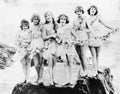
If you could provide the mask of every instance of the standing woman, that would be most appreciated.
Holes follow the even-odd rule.
[[[41,22],[40,16],[38,14],[34,14],[31,19],[32,24],[33,23],[30,28],[32,32],[32,37],[31,50],[32,48],[31,55],[33,57],[31,57],[33,60],[36,70],[38,77],[36,82],[38,83],[39,80],[41,82],[43,70],[42,60],[42,56],[41,53],[42,55],[41,51],[44,45],[44,42],[42,38],[42,30],[43,24]]]
[[[30,67],[29,54],[28,50],[30,46],[30,44],[32,40],[32,33],[29,29],[29,22],[27,20],[23,19],[21,22],[21,26],[20,27],[21,29],[17,34],[16,38],[15,43],[18,49],[17,49],[19,54],[21,63],[22,65],[25,78],[25,81],[23,82],[27,83],[29,81],[30,69]]]
[[[62,70],[65,72],[63,73],[62,73],[66,79],[63,79],[67,81],[59,81],[58,79],[58,83],[61,85],[66,85],[64,84],[72,85],[73,83],[71,77],[72,79],[72,72],[71,74],[72,70],[71,72],[71,66],[75,59],[77,63],[81,63],[80,62],[75,49],[73,43],[73,39],[75,38],[75,34],[68,24],[69,24],[69,19],[67,15],[63,14],[61,14],[58,18],[57,22],[58,22],[57,37],[57,42],[58,42],[56,54],[58,62],[59,60],[61,64],[63,61],[64,65],[64,68],[62,68],[66,70]]]
[[[50,77],[50,84],[53,85],[53,79],[54,81],[53,76],[53,70],[54,64],[52,63],[55,63],[55,58],[54,58],[56,50],[56,24],[54,20],[53,15],[52,13],[48,11],[49,12],[46,12],[44,16],[45,18],[45,23],[43,27],[43,31],[42,35],[43,33],[43,38],[45,43],[45,47],[46,49],[44,53],[43,54],[44,59],[46,59],[48,64],[49,73]]]
[[[112,31],[115,30],[105,24],[102,20],[100,16],[99,14],[98,16],[98,10],[96,6],[93,5],[87,10],[90,17],[89,18],[88,22],[92,28],[91,33],[90,31],[88,35],[89,37],[89,48],[92,56],[93,68],[93,72],[92,73],[94,77],[97,73],[99,58],[100,53],[102,42],[103,44],[102,40],[102,36],[103,38],[102,31],[101,33],[99,26],[100,28],[100,24],[101,24]]]
[[[87,22],[85,18],[84,16],[83,18],[84,11],[82,6],[77,6],[75,9],[75,13],[77,16],[77,17],[73,22],[73,28],[76,35],[76,39],[77,43],[75,46],[75,48],[76,50],[82,65],[83,71],[80,75],[82,76],[86,76],[87,74],[87,64],[86,51],[87,47],[88,33],[87,35],[88,32],[89,24],[87,24]]]

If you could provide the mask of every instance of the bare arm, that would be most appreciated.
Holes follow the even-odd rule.
[[[101,18],[99,17],[98,19],[101,24],[105,26],[105,27],[109,29],[114,30],[114,29],[105,24]]]
[[[44,40],[49,39],[49,35],[48,37],[46,33],[47,33],[45,26],[43,26],[42,31],[42,36]]]
[[[18,46],[20,45],[20,32],[21,31],[17,32],[15,39],[15,45]]]
[[[71,28],[71,32],[70,32],[72,36],[76,39],[76,35],[74,30]]]
[[[86,20],[86,25],[89,30],[88,29],[88,33],[93,32],[94,32],[94,30],[90,24],[90,22]]]

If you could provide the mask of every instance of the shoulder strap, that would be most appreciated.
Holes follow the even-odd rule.
[[[93,21],[92,20],[90,24],[92,25],[98,18],[100,16],[97,15],[95,19]]]

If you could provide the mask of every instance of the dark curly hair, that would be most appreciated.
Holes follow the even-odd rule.
[[[97,6],[94,5],[90,6],[90,7],[87,11],[90,16],[90,12],[91,8],[95,8],[96,10],[95,14],[93,15],[97,15],[98,14],[98,10]]]
[[[75,9],[74,13],[75,11],[75,15],[77,11],[82,11],[82,14],[84,14],[84,11],[82,6],[77,6]]]
[[[21,25],[20,26],[21,30],[23,30],[23,26],[25,23],[26,27],[27,25],[29,29],[29,23],[26,19],[22,19],[21,21]]]
[[[31,18],[31,22],[33,22],[33,19],[36,18],[37,18],[37,19],[40,23],[40,16],[37,14],[33,14]]]
[[[58,18],[57,22],[60,23],[61,16],[62,18],[64,16],[66,19],[66,24],[70,23],[69,22],[69,19],[67,15],[63,14],[62,14],[58,16]]]

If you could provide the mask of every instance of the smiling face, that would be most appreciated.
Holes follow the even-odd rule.
[[[90,11],[90,15],[95,15],[96,11],[97,11],[95,7],[91,7]]]
[[[27,23],[23,23],[22,25],[22,29],[25,30],[29,28],[29,27]]]
[[[51,14],[50,13],[46,13],[45,18],[47,22],[51,22],[53,19]]]
[[[33,20],[34,25],[38,25],[40,21],[37,17],[34,17]]]
[[[60,17],[60,23],[61,25],[65,25],[66,23],[66,17],[64,15]]]
[[[77,10],[79,11],[76,11],[77,16],[80,17],[81,17],[83,13],[82,10]]]

